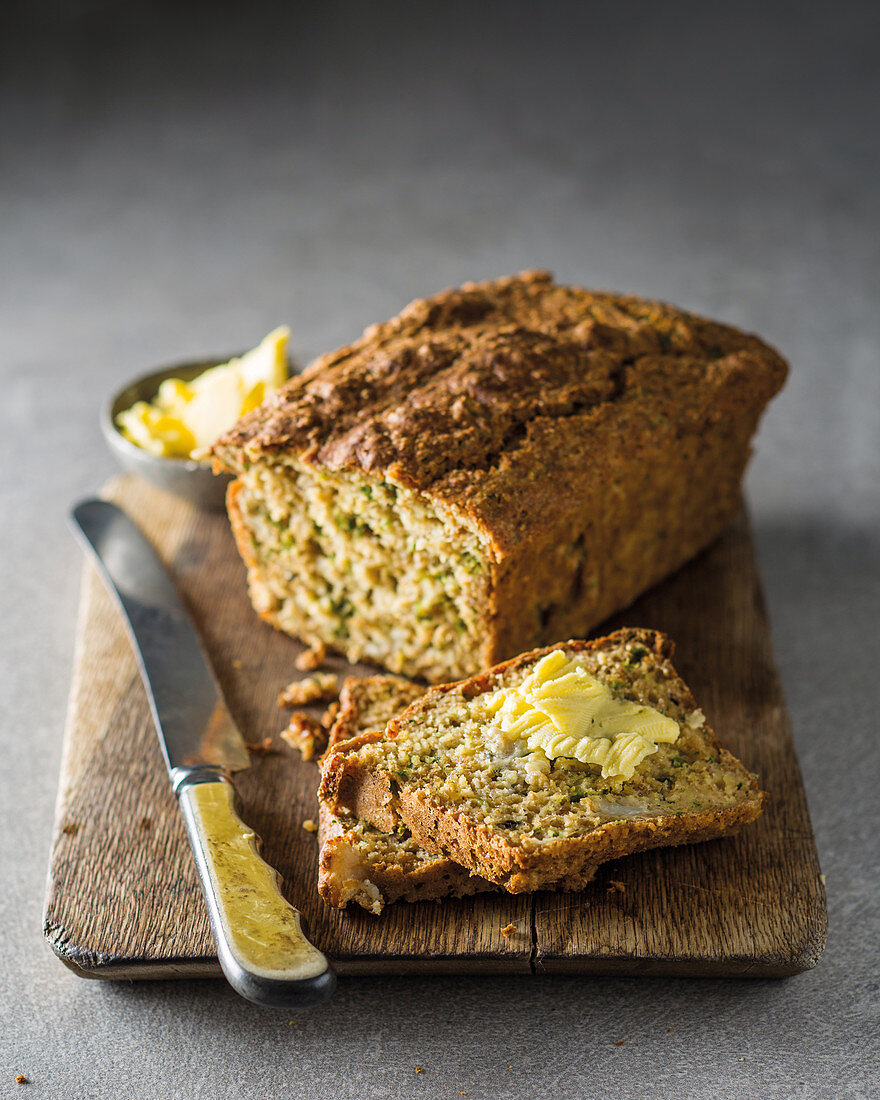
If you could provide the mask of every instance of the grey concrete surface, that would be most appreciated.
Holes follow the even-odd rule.
[[[80,2],[5,6],[0,46],[0,440],[3,450],[2,710],[0,952],[0,1096],[81,1097],[866,1097],[880,1095],[878,936],[878,622],[880,618],[880,384],[877,17],[875,4],[504,4],[126,5]],[[82,981],[63,969],[40,939],[40,914],[71,662],[80,560],[63,522],[66,507],[114,472],[97,430],[98,405],[118,381],[168,360],[244,346],[286,321],[302,359],[344,341],[419,293],[528,266],[550,266],[564,279],[663,297],[763,333],[790,357],[794,373],[761,429],[748,483],[774,632],[827,883],[831,923],[827,951],[815,970],[781,983],[498,978],[344,980],[332,1004],[295,1020],[246,1006],[218,982],[107,985]]]

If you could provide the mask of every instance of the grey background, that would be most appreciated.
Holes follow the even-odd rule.
[[[26,1095],[52,1097],[399,1097],[878,1096],[878,646],[880,610],[880,325],[878,321],[878,23],[875,4],[448,4],[168,5],[83,3],[8,7],[0,39],[0,317],[3,558],[0,958],[0,1095],[25,1095],[12,1080],[21,1071],[32,1080]],[[344,980],[332,1004],[296,1019],[247,1007],[219,983],[87,984],[65,970],[40,939],[40,914],[72,654],[81,561],[63,522],[67,506],[114,471],[97,432],[97,407],[118,382],[165,361],[251,345],[275,324],[289,322],[301,359],[341,343],[419,294],[529,266],[549,266],[563,279],[662,297],[762,333],[792,360],[793,376],[765,419],[748,483],[777,647],[828,887],[831,929],[826,953],[816,970],[781,983],[502,978]]]

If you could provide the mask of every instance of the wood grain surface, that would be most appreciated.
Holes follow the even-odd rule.
[[[486,895],[463,899],[388,906],[378,919],[355,906],[343,912],[327,908],[316,893],[317,840],[302,824],[316,815],[317,766],[303,760],[277,736],[287,720],[276,704],[277,693],[298,674],[293,663],[303,647],[260,621],[249,607],[244,574],[224,516],[202,513],[132,477],[111,481],[103,494],[124,508],[155,544],[195,621],[234,715],[248,742],[272,738],[274,748],[236,778],[244,818],[263,838],[263,855],[281,872],[287,897],[302,911],[315,943],[330,955],[340,973],[413,972],[560,972],[782,977],[814,966],[823,949],[827,923],[824,890],[791,733],[770,643],[766,614],[745,512],[715,545],[606,626],[649,626],[668,632],[677,642],[676,663],[724,744],[757,773],[770,796],[761,819],[737,837],[638,855],[603,866],[588,890],[576,894]],[[86,563],[43,931],[59,958],[84,977],[160,978],[220,973],[195,872],[134,661],[119,616],[91,565]],[[328,666],[341,673],[375,671],[330,657]]]

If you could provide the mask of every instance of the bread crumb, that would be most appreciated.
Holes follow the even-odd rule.
[[[826,876],[824,873],[820,873],[819,878],[820,883],[824,886],[826,885]]]
[[[302,828],[306,831],[312,833],[316,832],[318,827],[313,819],[305,819],[302,824]]]
[[[338,696],[339,690],[338,677],[331,673],[318,673],[290,683],[280,694],[278,698],[278,706],[284,708],[305,705],[314,702],[329,701]]]
[[[616,893],[625,893],[626,889],[625,883],[617,880],[611,880],[607,892],[609,894]]]
[[[326,645],[322,642],[318,642],[300,654],[294,661],[296,668],[302,671],[313,671],[320,667],[326,656]]]
[[[266,737],[263,741],[255,743],[247,743],[246,747],[250,754],[256,756],[264,756],[273,754],[277,752],[273,745],[271,737]]]
[[[419,1074],[423,1072],[423,1067],[421,1066],[417,1066],[415,1067],[415,1071],[418,1075]]]
[[[146,831],[150,829],[152,825],[151,819],[148,817],[143,817],[139,823],[139,829]]]
[[[20,1084],[24,1084],[29,1083],[29,1079],[23,1074],[18,1074],[15,1078],[16,1083]]]
[[[239,659],[233,659],[231,663],[233,668],[240,671],[243,667],[243,662]]]
[[[280,735],[283,740],[301,753],[303,760],[310,760],[318,753],[322,752],[327,744],[327,732],[318,721],[307,714],[302,712],[297,712],[292,715],[289,725]]]
[[[668,1027],[667,1030],[668,1032],[672,1032],[675,1030],[674,1027]]]
[[[506,937],[510,937],[516,934],[518,930],[518,927],[516,923],[510,923],[501,929],[501,933]]]
[[[339,701],[330,702],[330,704],[321,717],[320,721],[323,728],[329,731],[335,721],[340,708]]]
[[[614,1041],[614,1045],[619,1046],[624,1045],[626,1042],[625,1038],[620,1040]]]
[[[77,823],[68,823],[63,826],[62,832],[67,835],[75,835],[79,830],[81,826]]]

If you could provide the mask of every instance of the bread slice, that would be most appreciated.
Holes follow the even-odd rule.
[[[341,743],[366,732],[384,730],[390,720],[399,714],[426,692],[425,686],[399,676],[389,674],[372,676],[364,678],[354,676],[346,678],[339,696],[339,708],[329,732],[328,743],[328,752]]]
[[[385,833],[345,812],[334,813],[321,801],[319,807],[319,864],[318,893],[330,906],[343,909],[352,901],[378,916],[385,904],[399,900],[412,901],[464,896],[496,887],[443,856],[425,851],[402,824],[393,832]],[[330,732],[330,750],[345,754],[345,742],[363,732],[384,730],[386,723],[424,693],[424,687],[395,676],[375,676],[366,679],[350,678],[345,681],[340,698],[340,708]]]
[[[348,812],[387,832],[404,825],[424,848],[439,852],[512,893],[548,888],[579,889],[601,863],[647,848],[703,841],[731,833],[760,815],[763,796],[754,777],[717,740],[671,661],[674,643],[655,631],[626,629],[594,641],[571,641],[525,654],[470,679],[433,688],[390,723],[384,733],[365,733],[325,759],[320,797],[336,813]],[[571,667],[582,669],[615,704],[630,702],[652,710],[668,732],[670,718],[679,727],[673,743],[659,742],[635,764],[630,778],[604,773],[604,766],[561,755],[566,743],[547,753],[531,748],[523,735],[501,732],[495,708],[499,689],[521,688],[543,658],[559,652]]]
[[[532,272],[442,292],[367,330],[354,344],[322,356],[224,435],[211,449],[216,468],[237,474],[226,499],[236,543],[247,566],[250,595],[257,613],[283,631],[396,672],[441,683],[469,676],[525,650],[588,631],[714,541],[740,507],[740,484],[760,415],[787,375],[786,363],[760,339],[661,303],[556,284],[546,272]]]

